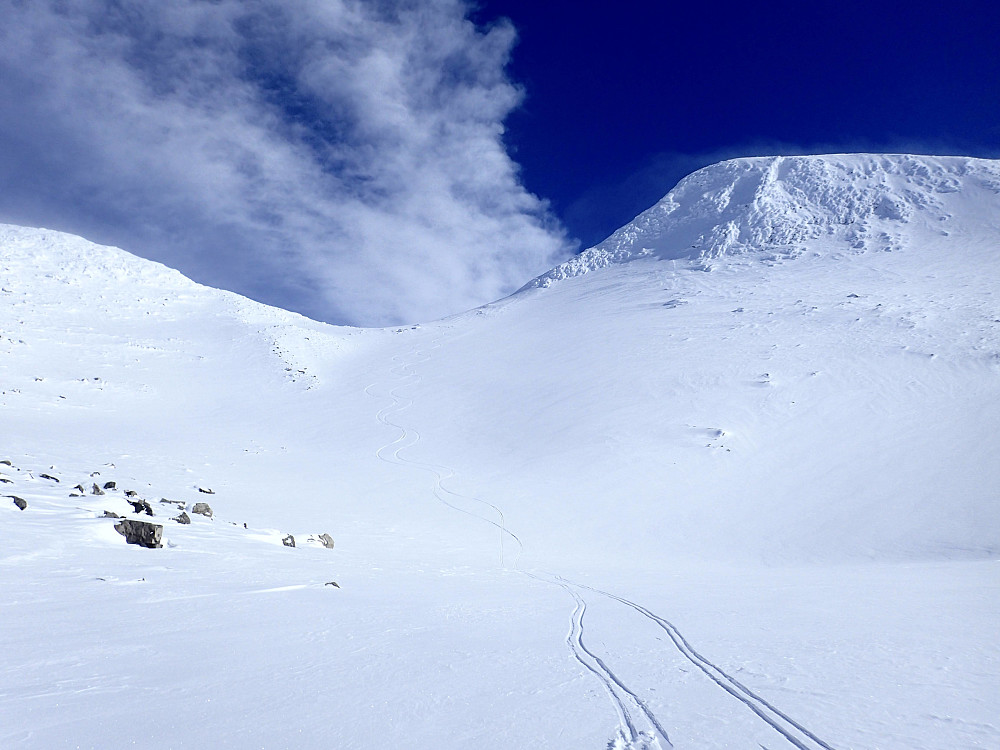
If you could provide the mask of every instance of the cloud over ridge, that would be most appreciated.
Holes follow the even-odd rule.
[[[176,267],[198,280],[328,320],[368,325],[421,320],[456,312],[500,297],[562,259],[572,249],[545,203],[525,190],[503,144],[503,120],[521,99],[504,70],[516,33],[508,23],[480,29],[467,19],[464,0],[80,0],[76,2],[0,0],[4,23],[0,35],[0,173],[0,220],[50,226],[121,246]]]

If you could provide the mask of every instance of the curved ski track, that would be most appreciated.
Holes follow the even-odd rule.
[[[663,750],[674,747],[660,721],[644,701],[617,676],[611,668],[584,644],[584,619],[588,605],[579,590],[586,590],[620,603],[653,623],[667,634],[676,650],[723,690],[744,705],[798,750],[835,750],[832,746],[697,652],[673,624],[641,605],[616,594],[541,571],[530,571],[518,567],[524,547],[519,537],[507,528],[502,510],[492,503],[448,489],[443,483],[457,475],[451,467],[408,459],[401,453],[419,442],[421,434],[389,418],[408,409],[414,401],[398,393],[401,388],[418,384],[421,380],[412,367],[430,359],[430,353],[414,349],[410,362],[401,362],[398,355],[392,358],[397,365],[389,370],[390,374],[405,381],[387,391],[392,403],[376,412],[377,421],[400,432],[395,439],[376,450],[376,456],[387,463],[421,469],[434,476],[433,496],[446,506],[497,528],[499,535],[499,563],[504,568],[504,539],[509,538],[518,549],[510,568],[532,579],[562,588],[575,601],[566,642],[574,659],[600,682],[610,698],[618,717],[619,729],[607,746],[608,750]],[[492,511],[491,515],[482,515],[458,504],[464,501],[475,503]],[[649,725],[648,730],[639,730],[634,717],[641,716]],[[376,398],[372,390],[377,382],[364,388],[366,395]],[[435,340],[430,350],[440,345]]]

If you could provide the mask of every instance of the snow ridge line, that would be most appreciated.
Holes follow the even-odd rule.
[[[835,750],[832,746],[744,685],[715,664],[698,653],[674,625],[641,605],[609,592],[582,584],[573,584],[602,595],[625,605],[652,621],[665,631],[678,651],[721,688],[745,705],[792,744],[800,750],[816,750],[817,746],[826,750]]]
[[[404,450],[413,446],[420,440],[419,433],[391,420],[389,415],[395,415],[412,406],[413,400],[399,394],[398,390],[406,385],[413,385],[421,380],[411,366],[429,360],[430,354],[415,349],[413,357],[424,357],[416,362],[401,362],[398,354],[391,359],[399,364],[388,371],[397,377],[411,379],[411,383],[398,385],[387,392],[393,403],[377,411],[376,418],[379,423],[398,430],[400,434],[392,441],[376,450],[376,456],[389,464],[419,467],[435,476],[434,496],[444,505],[496,527],[500,533],[500,563],[503,568],[503,537],[508,536],[517,544],[518,552],[511,566],[513,570],[540,582],[560,587],[574,599],[575,606],[570,619],[570,630],[566,637],[566,642],[575,660],[602,683],[614,706],[619,719],[618,736],[608,743],[609,750],[664,750],[658,739],[651,733],[637,730],[625,702],[635,704],[669,748],[673,748],[666,731],[646,704],[615,675],[602,659],[587,648],[583,641],[583,620],[587,605],[582,596],[572,588],[576,584],[547,573],[536,573],[520,568],[519,563],[524,546],[518,536],[506,528],[501,508],[480,499],[460,494],[444,487],[443,482],[457,473],[449,467],[418,462],[401,455]],[[452,503],[441,495],[448,495],[456,499],[469,499],[490,507],[499,515],[500,523]],[[367,395],[375,397],[371,390],[377,383],[372,383],[363,390]],[[391,458],[385,454],[392,448]],[[436,340],[431,348],[439,346]]]

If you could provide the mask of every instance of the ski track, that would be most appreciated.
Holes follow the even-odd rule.
[[[718,666],[698,653],[674,625],[641,605],[609,592],[585,585],[586,584],[572,584],[609,598],[623,604],[655,623],[666,632],[677,650],[695,666],[720,687],[741,702],[794,746],[802,750],[814,750],[818,747],[827,750],[835,750],[832,746],[731,676]]]
[[[457,475],[454,469],[443,465],[414,461],[401,454],[420,442],[420,433],[390,419],[412,406],[413,400],[401,395],[398,390],[420,383],[420,378],[412,367],[430,360],[430,352],[414,350],[410,362],[402,362],[399,355],[392,357],[397,365],[389,370],[390,374],[407,381],[390,389],[387,394],[393,402],[377,411],[377,422],[399,431],[398,437],[375,451],[377,458],[391,464],[418,468],[434,476],[433,496],[446,506],[497,528],[499,535],[499,563],[504,568],[504,539],[509,538],[518,549],[510,568],[532,579],[562,588],[574,601],[566,642],[574,659],[600,682],[611,700],[619,721],[617,736],[608,741],[607,750],[662,750],[674,747],[661,723],[646,703],[617,676],[611,668],[584,644],[584,619],[588,605],[580,590],[586,590],[620,603],[652,622],[666,633],[677,651],[724,691],[744,705],[798,750],[835,750],[832,746],[696,651],[672,623],[639,604],[616,594],[545,572],[524,570],[518,566],[524,546],[519,537],[507,528],[502,510],[492,503],[448,489],[443,483]],[[456,504],[462,501],[474,502],[496,513],[496,520]],[[633,718],[633,711],[646,719],[651,731],[639,730]],[[378,382],[367,385],[363,392],[376,399],[372,390]],[[439,341],[434,341],[430,351],[439,346]]]

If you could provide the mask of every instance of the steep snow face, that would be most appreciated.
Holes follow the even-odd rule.
[[[701,169],[683,180],[660,201],[601,243],[534,280],[529,286],[544,286],[554,281],[642,257],[695,261],[703,268],[710,268],[714,262],[750,255],[767,260],[792,257],[821,246],[856,252],[898,250],[905,244],[915,225],[945,231],[946,224],[971,201],[1000,193],[1000,166],[996,161],[955,157],[859,154],[855,155],[777,157],[735,159]],[[949,199],[961,190],[961,201]]]

